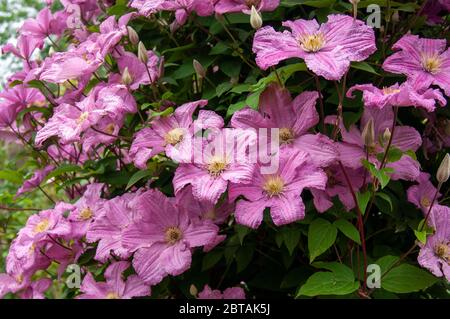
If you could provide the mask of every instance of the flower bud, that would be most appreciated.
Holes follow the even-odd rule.
[[[200,62],[195,59],[193,61],[193,66],[196,73],[199,78],[205,78],[206,76],[206,71],[204,67],[202,66]]]
[[[391,19],[393,23],[398,23],[400,20],[398,9],[397,11],[396,9],[392,15]]]
[[[262,18],[260,14],[256,9],[255,6],[252,6],[251,11],[250,19],[250,23],[253,28],[253,29],[257,30],[261,28],[263,24],[263,22]]]
[[[145,46],[142,42],[139,42],[138,49],[138,57],[140,61],[146,65],[147,65],[148,59],[148,55],[147,50]]]
[[[386,128],[383,134],[383,140],[384,142],[388,142],[390,140],[391,136],[391,130],[390,132],[389,128]]]
[[[55,50],[52,45],[49,49],[48,55],[51,56],[55,53]]]
[[[191,284],[189,291],[191,295],[195,297],[196,295],[197,297],[198,291],[198,290],[194,284]]]
[[[350,0],[348,1],[352,4],[353,8],[353,14],[355,20],[357,17],[357,6],[360,1],[361,0]]]
[[[450,154],[448,153],[447,153],[441,163],[437,171],[436,176],[437,179],[440,184],[444,183],[449,179],[450,173]]]
[[[134,45],[138,45],[139,41],[139,37],[137,33],[132,27],[128,26],[127,28],[128,34],[129,39],[132,44]]]
[[[125,68],[122,74],[122,83],[128,86],[131,84],[132,84],[133,80],[128,68],[129,67],[125,67]]]
[[[374,123],[372,118],[370,118],[363,130],[362,135],[362,136],[365,146],[370,147],[374,145],[375,144],[375,140]]]

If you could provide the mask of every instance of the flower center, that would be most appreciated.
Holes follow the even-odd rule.
[[[46,231],[49,227],[50,222],[49,221],[48,219],[44,219],[35,225],[34,229],[33,229],[35,234],[41,233]]]
[[[384,95],[388,95],[395,94],[400,92],[400,89],[397,89],[389,87],[383,87],[383,89],[382,90]]]
[[[120,299],[119,295],[115,292],[110,292],[106,295],[106,299]]]
[[[289,128],[281,128],[279,131],[279,135],[280,143],[283,144],[289,144],[293,141],[295,136],[293,131]]]
[[[284,182],[281,177],[277,175],[278,176],[271,176],[267,178],[263,186],[263,188],[266,194],[270,197],[277,196],[281,194],[284,188]]]
[[[440,243],[435,246],[435,255],[439,257],[441,259],[447,262],[450,262],[450,250],[448,244],[442,243]]]
[[[80,213],[79,214],[79,218],[82,220],[88,220],[92,218],[93,217],[93,213],[91,209],[89,207],[85,207],[87,208],[82,209]]]
[[[173,226],[166,229],[165,234],[165,240],[168,244],[173,245],[179,241],[182,237],[182,231],[177,227]]]
[[[316,52],[318,51],[324,46],[325,42],[325,38],[323,34],[319,32],[318,33],[302,36],[300,39],[300,45],[303,50],[309,52]]]
[[[245,3],[250,9],[253,5],[257,9],[261,2],[261,0],[245,0]]]
[[[216,218],[216,213],[214,209],[210,209],[212,210],[206,212],[206,214],[204,214],[204,217],[207,219],[211,220],[215,220]]]
[[[18,274],[15,278],[17,283],[21,284],[23,282],[24,278],[25,277],[21,274]]]
[[[105,132],[110,135],[112,135],[114,133],[115,125],[112,123],[110,123],[110,125],[109,123],[105,129]]]
[[[85,112],[81,113],[79,117],[76,121],[78,125],[79,125],[86,121],[89,115],[89,113],[88,112]]]
[[[441,66],[442,62],[439,56],[435,55],[423,55],[422,60],[422,66],[424,70],[432,74],[435,74],[440,71]]]
[[[420,203],[421,205],[425,207],[429,207],[431,204],[431,203],[430,199],[426,196],[425,196],[421,198]]]
[[[184,133],[183,129],[179,128],[175,128],[168,132],[164,137],[166,144],[175,145],[182,141],[183,139]]]
[[[207,169],[210,175],[214,177],[218,177],[219,176],[225,171],[228,166],[228,163],[223,159],[219,158],[215,158],[207,165]]]

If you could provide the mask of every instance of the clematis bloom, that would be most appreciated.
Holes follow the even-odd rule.
[[[258,30],[255,35],[253,45],[253,51],[256,55],[256,62],[261,69],[265,70],[270,67],[276,65],[281,61],[291,58],[302,58],[310,70],[328,80],[339,80],[348,70],[352,61],[363,61],[376,51],[374,31],[362,21],[354,19],[349,16],[336,14],[328,16],[328,21],[320,26],[316,20],[299,20],[283,22],[283,26],[288,27],[292,31],[277,32],[270,26],[264,27]]]

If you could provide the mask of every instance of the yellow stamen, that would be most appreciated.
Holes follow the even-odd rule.
[[[79,214],[79,218],[82,220],[88,220],[92,218],[93,217],[93,213],[91,209],[89,207],[85,207],[87,208],[82,209]]]
[[[112,135],[113,134],[115,129],[115,125],[112,123],[110,123],[110,125],[109,123],[105,129],[105,132],[108,134]]]
[[[183,139],[184,134],[184,130],[180,128],[175,128],[168,132],[164,137],[166,144],[175,145],[182,141]]]
[[[168,244],[173,245],[182,239],[182,232],[179,228],[174,226],[175,227],[170,227],[166,229],[165,234],[165,239]]]
[[[263,188],[266,193],[269,197],[277,196],[281,194],[283,191],[284,187],[284,183],[283,179],[279,176],[275,176],[271,176],[267,178],[263,186]]]
[[[120,299],[119,295],[115,292],[110,292],[106,295],[106,299]]]
[[[447,244],[443,243],[440,243],[435,246],[434,251],[436,255],[437,256],[443,260],[447,262],[450,262],[450,251],[448,243]]]
[[[50,222],[48,219],[43,219],[37,224],[35,226],[33,230],[35,234],[41,233],[46,231],[49,228]]]
[[[441,66],[442,62],[439,56],[435,55],[423,55],[421,60],[422,66],[424,70],[432,74],[435,74],[440,71]]]
[[[291,128],[282,128],[279,130],[279,134],[280,144],[290,144],[294,139],[295,135]]]
[[[85,122],[88,118],[89,114],[88,112],[85,112],[81,113],[79,117],[76,121],[77,124],[80,125]]]
[[[228,167],[228,163],[223,159],[218,157],[215,157],[208,163],[207,168],[207,169],[210,175],[214,177],[220,176],[226,169]]]
[[[400,92],[400,89],[397,89],[389,87],[383,87],[383,93],[384,95],[388,95],[395,94]]]
[[[423,207],[429,207],[431,204],[431,202],[429,198],[425,196],[421,198],[420,203]]]
[[[304,50],[308,52],[316,52],[323,48],[323,47],[325,43],[325,38],[323,34],[319,32],[318,33],[302,36],[299,41],[302,48]]]

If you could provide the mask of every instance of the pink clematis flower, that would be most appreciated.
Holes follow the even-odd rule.
[[[102,53],[103,48],[98,43],[91,40],[84,41],[77,48],[73,48],[66,52],[57,52],[45,59],[40,71],[39,79],[42,80],[54,83],[62,83],[68,80],[74,80],[86,75],[94,73],[104,61],[104,57]]]
[[[153,51],[149,50],[147,54],[148,56],[148,61],[147,66],[138,59],[135,54],[128,52],[123,52],[117,60],[120,72],[123,74],[125,68],[128,68],[129,73],[131,76],[132,82],[130,85],[130,89],[134,90],[138,89],[141,84],[145,85],[155,83],[161,76],[163,71],[163,67],[164,59],[157,56]]]
[[[21,196],[21,195],[34,189],[40,185],[41,183],[46,177],[55,167],[52,165],[48,165],[42,169],[40,169],[36,170],[31,178],[25,181],[21,187],[18,190],[15,196],[16,197]]]
[[[366,148],[362,137],[361,132],[371,118],[374,123],[374,143],[369,148],[369,162],[374,163],[378,168],[381,163],[377,158],[377,154],[384,153],[388,141],[388,137],[385,133],[391,134],[392,123],[394,118],[393,110],[390,108],[379,109],[369,108],[365,108],[361,121],[360,130],[353,124],[348,131],[341,122],[341,133],[343,143],[338,144],[339,155],[344,166],[356,169],[363,167],[362,160],[366,158]],[[391,146],[404,152],[409,151],[416,151],[420,146],[422,142],[420,135],[413,127],[405,126],[396,126]],[[414,180],[420,175],[419,163],[408,155],[404,154],[398,161],[388,163],[386,167],[395,169],[391,176],[392,180]],[[334,123],[333,117],[327,117],[326,122],[330,121]]]
[[[77,237],[81,237],[84,236],[98,215],[105,204],[105,200],[101,198],[102,190],[104,188],[104,184],[98,183],[94,183],[89,185],[88,185],[83,195],[74,205],[74,209],[69,214],[68,218],[71,222]]]
[[[133,258],[133,266],[137,273],[147,284],[154,285],[159,283],[167,275],[179,275],[190,268],[193,248],[206,245],[215,239],[219,228],[209,221],[192,220],[183,209],[178,208],[174,201],[164,196],[160,191],[150,190],[139,196],[136,200],[136,208],[140,216],[125,231],[123,237],[124,244],[132,251],[136,251]]]
[[[36,89],[32,88],[28,88],[23,85],[18,85],[11,88],[6,88],[0,92],[0,99],[2,100],[0,103],[0,127],[6,127],[11,125],[16,119],[18,113],[30,106],[34,105],[39,106],[45,105],[45,97]]]
[[[447,104],[446,100],[440,91],[436,89],[426,88],[427,89],[416,88],[410,82],[406,82],[400,85],[397,83],[391,86],[380,89],[371,84],[356,85],[350,88],[346,94],[348,98],[353,98],[352,93],[356,90],[362,91],[364,104],[367,107],[374,107],[382,109],[387,106],[394,106],[405,107],[409,106],[420,107],[430,112],[434,111],[437,105],[444,106]]]
[[[305,212],[305,207],[300,195],[305,188],[316,188],[324,190],[326,185],[327,179],[326,174],[320,169],[313,165],[307,153],[296,150],[281,150],[279,166],[277,173],[272,174],[262,174],[258,164],[250,182],[245,184],[231,184],[228,193],[230,201],[233,201],[242,195],[246,198],[237,201],[235,215],[237,223],[256,229],[262,222],[264,209],[269,206],[273,222],[278,226],[288,224],[304,218]]]
[[[399,51],[388,57],[384,62],[382,68],[387,71],[398,74],[404,74],[419,87],[427,88],[432,84],[438,86],[443,89],[446,95],[450,97],[450,50],[446,46],[446,39],[434,39],[420,38],[419,36],[409,34],[404,36],[393,45],[393,49]]]
[[[238,12],[242,12],[248,14],[250,14],[252,6],[254,6],[258,12],[265,11],[273,11],[280,5],[280,0],[219,0],[215,7],[215,11],[220,14]]]
[[[17,57],[29,63],[31,58],[33,54],[36,49],[42,49],[44,42],[27,36],[22,35],[18,39],[16,45],[9,43],[2,47],[2,54],[11,53]]]
[[[151,128],[144,128],[136,134],[130,149],[130,156],[133,158],[135,166],[142,169],[146,169],[146,163],[148,159],[160,153],[165,152],[167,156],[175,160],[181,160],[192,156],[179,151],[180,150],[190,149],[194,132],[194,125],[193,114],[197,108],[207,105],[208,100],[198,100],[200,101],[191,102],[184,104],[176,109],[174,113],[166,117],[161,117],[155,120],[151,124]],[[218,126],[223,126],[223,119],[215,113],[208,111],[206,113],[219,122]],[[199,117],[204,118],[202,110]]]
[[[417,180],[418,184],[410,187],[407,192],[408,201],[412,203],[416,206],[423,211],[424,214],[427,214],[430,207],[432,201],[436,193],[436,189],[430,180],[430,175],[427,173],[421,172]],[[442,194],[438,193],[436,200],[440,198]]]
[[[62,237],[70,235],[72,231],[70,223],[69,223],[62,214],[73,207],[71,205],[63,203],[58,203],[54,209],[44,210],[37,214],[30,216],[25,227],[20,230],[18,234],[18,238],[24,238],[28,241],[35,243],[40,240],[44,239],[48,236]]]
[[[223,293],[219,290],[213,290],[208,286],[210,285],[205,285],[202,291],[198,293],[198,298],[196,299],[245,299],[245,291],[240,287],[234,287],[228,288],[223,291]]]
[[[131,255],[131,251],[124,246],[123,239],[123,233],[132,223],[134,219],[134,200],[141,192],[136,193],[128,193],[104,202],[98,217],[94,221],[93,225],[90,226],[86,235],[87,242],[98,242],[95,259],[100,261],[105,262],[110,258],[112,254],[124,259],[129,257]]]
[[[234,211],[235,207],[234,203],[229,202],[226,200],[216,205],[210,202],[206,201],[200,201],[193,196],[192,186],[188,185],[181,190],[177,195],[176,200],[178,206],[186,208],[190,218],[198,218],[208,220],[210,220],[216,224],[219,225],[224,223],[230,215]]]
[[[241,132],[231,129],[225,129],[216,135],[209,141],[204,140],[201,151],[195,149],[194,155],[201,154],[201,158],[195,158],[190,162],[180,163],[177,169],[173,180],[174,190],[177,195],[187,185],[192,185],[192,192],[194,197],[200,201],[206,201],[216,205],[221,195],[227,190],[228,182],[239,183],[246,183],[250,181],[253,173],[254,165],[247,153],[248,146],[255,143],[256,134]]]
[[[326,189],[322,190],[314,188],[310,190],[314,197],[314,205],[319,212],[324,212],[333,206],[332,198],[337,196],[348,212],[355,207],[354,201],[343,172],[339,165],[335,164],[325,168],[325,172],[327,175],[327,182]],[[353,188],[356,193],[363,186],[364,180],[364,169],[361,168],[357,169],[345,168]]]
[[[444,276],[448,282],[450,279],[450,208],[446,206],[437,205],[432,208],[432,219],[431,223],[436,232],[427,238],[426,244],[420,244],[421,248],[418,257],[418,261],[421,266],[431,271],[435,276],[440,277]]]
[[[94,34],[96,37],[96,42],[101,48],[101,55],[104,57],[113,50],[123,37],[128,35],[127,26],[130,20],[134,17],[134,13],[129,13],[120,17],[117,22],[115,16],[111,16],[101,23],[100,28],[100,34]]]
[[[337,152],[332,140],[322,134],[311,134],[307,132],[319,122],[319,116],[315,108],[318,93],[314,91],[305,91],[292,100],[290,93],[286,90],[281,88],[276,84],[272,84],[261,94],[260,99],[259,112],[248,107],[235,113],[231,120],[231,127],[244,129],[251,128],[275,128],[279,129],[279,141],[281,148],[292,148],[301,150],[307,152],[315,163],[320,166],[325,166],[332,162],[336,159]]]
[[[138,297],[149,296],[151,292],[150,287],[143,282],[137,275],[132,275],[127,277],[125,281],[123,278],[123,272],[130,267],[130,263],[125,261],[120,261],[111,264],[105,272],[105,276],[106,282],[96,282],[91,273],[87,273],[83,280],[80,290],[83,293],[76,298],[79,299],[130,299],[134,297]]]
[[[45,299],[45,297],[44,293],[50,288],[52,284],[52,280],[47,278],[41,278],[31,283],[31,285],[22,292],[20,294],[20,298],[23,299]]]
[[[61,14],[57,14],[53,15],[49,8],[47,7],[40,11],[35,19],[31,18],[25,21],[20,29],[20,33],[34,39],[41,41],[48,37],[52,34],[58,35],[62,33],[66,27],[66,23],[64,18]]]
[[[253,44],[253,51],[256,55],[256,62],[260,68],[265,69],[278,64],[280,61],[295,57],[303,59],[310,70],[328,80],[339,80],[348,70],[352,61],[362,61],[376,51],[374,31],[362,21],[356,20],[349,16],[336,14],[337,15],[329,15],[326,23],[319,25],[316,20],[299,20],[283,22],[283,26],[288,27],[292,31],[277,32],[270,26],[261,28],[256,32]]]

